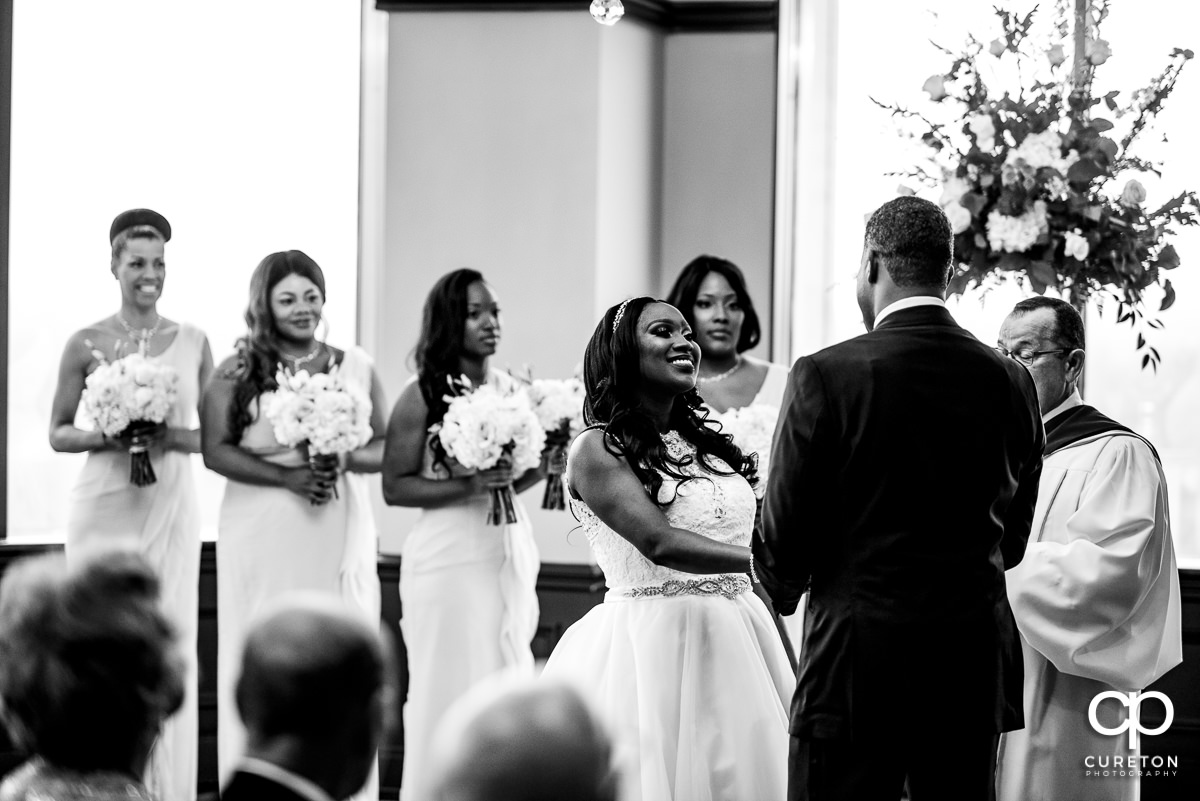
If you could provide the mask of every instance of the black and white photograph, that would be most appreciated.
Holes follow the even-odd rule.
[[[1183,801],[1200,797],[1200,415],[1200,4],[1182,0],[0,0],[0,717],[0,801]]]

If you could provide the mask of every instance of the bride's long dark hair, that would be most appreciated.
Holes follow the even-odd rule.
[[[642,409],[638,393],[642,380],[636,322],[647,305],[658,301],[650,297],[639,297],[610,308],[602,318],[585,349],[584,360],[584,380],[586,391],[584,410],[586,424],[603,429],[605,446],[610,453],[624,458],[656,504],[667,507],[674,499],[660,500],[659,493],[665,474],[683,483],[696,477],[682,473],[682,468],[691,463],[691,455],[677,461],[668,452],[651,417]],[[721,433],[719,424],[708,421],[708,413],[698,392],[694,388],[674,398],[668,425],[696,447],[700,465],[705,471],[719,475],[741,474],[753,487],[757,482],[757,457],[745,454],[734,444],[731,436]],[[732,471],[714,465],[711,456],[722,460]],[[614,322],[622,305],[624,310],[614,330]]]

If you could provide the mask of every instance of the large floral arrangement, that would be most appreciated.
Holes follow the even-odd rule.
[[[464,467],[477,470],[487,470],[504,463],[519,473],[538,466],[547,435],[534,412],[525,388],[518,386],[503,391],[490,383],[472,388],[468,383],[463,386],[460,393],[446,398],[449,405],[442,421],[430,432],[437,436],[448,454]],[[516,523],[517,519],[511,486],[493,488],[488,518],[488,524]]]
[[[570,442],[584,427],[583,408],[585,393],[583,383],[578,377],[559,380],[535,379],[531,381],[528,391],[534,412],[546,433],[547,443],[552,445],[547,456],[547,477],[541,508],[555,510],[565,509],[565,496],[562,476],[564,471],[566,449]]]
[[[757,472],[759,479],[755,492],[760,498],[765,491],[773,436],[779,413],[779,408],[768,404],[752,404],[748,406],[730,410],[712,416],[722,424],[722,432],[731,435],[735,445],[746,455],[757,454]]]
[[[359,387],[345,381],[336,364],[329,372],[311,374],[304,370],[293,373],[280,369],[276,376],[277,389],[263,396],[263,411],[272,426],[276,441],[287,447],[306,447],[311,464],[319,468],[336,468],[339,455],[349,453],[369,443],[374,435],[371,425],[372,404],[368,395]]]
[[[1179,266],[1179,257],[1169,240],[1174,226],[1198,224],[1198,195],[1186,191],[1154,208],[1146,207],[1147,192],[1136,176],[1147,173],[1160,174],[1160,164],[1135,155],[1135,147],[1172,90],[1192,50],[1174,49],[1164,70],[1146,86],[1122,100],[1119,90],[1092,96],[1094,71],[1112,56],[1110,45],[1097,32],[1107,13],[1107,1],[1076,0],[1074,14],[1064,0],[1058,2],[1050,36],[1037,36],[1034,11],[1022,16],[996,8],[1002,34],[987,44],[971,36],[961,53],[939,48],[953,59],[947,72],[929,77],[923,88],[942,108],[928,115],[891,104],[878,103],[904,121],[906,132],[921,143],[927,162],[900,174],[941,190],[940,201],[953,227],[957,270],[950,283],[951,293],[1015,278],[1039,294],[1055,288],[1080,308],[1092,297],[1116,301],[1118,321],[1139,327],[1137,339],[1143,367],[1159,363],[1159,353],[1147,343],[1140,323],[1157,329],[1162,323],[1146,315],[1145,289],[1161,286],[1160,312],[1172,306],[1176,294],[1164,272]]]
[[[176,400],[178,377],[174,369],[137,352],[109,362],[97,349],[93,348],[93,354],[101,364],[86,378],[82,398],[85,413],[105,436],[111,438],[133,437],[164,422]],[[130,448],[130,481],[137,486],[147,486],[157,481],[145,444],[135,443]]]

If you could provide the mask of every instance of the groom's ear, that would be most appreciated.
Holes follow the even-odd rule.
[[[875,250],[870,250],[867,255],[866,272],[866,278],[869,284],[873,284],[877,283],[879,279],[879,272],[881,268],[879,255]]]

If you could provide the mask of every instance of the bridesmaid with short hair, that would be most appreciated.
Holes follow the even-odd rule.
[[[162,583],[162,607],[178,631],[188,663],[183,706],[165,723],[149,761],[146,782],[158,797],[187,801],[197,796],[197,670],[196,661],[200,556],[200,515],[190,455],[199,451],[198,407],[202,390],[213,369],[208,340],[200,328],[163,317],[157,308],[166,281],[165,245],[173,233],[165,216],[148,209],[132,209],[117,216],[110,227],[111,271],[121,291],[119,311],[72,334],[63,352],[52,409],[49,439],[54,451],[89,454],[72,493],[65,545],[68,559],[97,548],[130,547],[145,557]],[[101,364],[141,351],[152,360],[173,368],[178,376],[177,399],[162,425],[131,437],[109,438],[100,431],[78,428],[75,420],[88,376]],[[130,447],[146,448],[157,481],[146,486],[134,486],[130,479]]]

